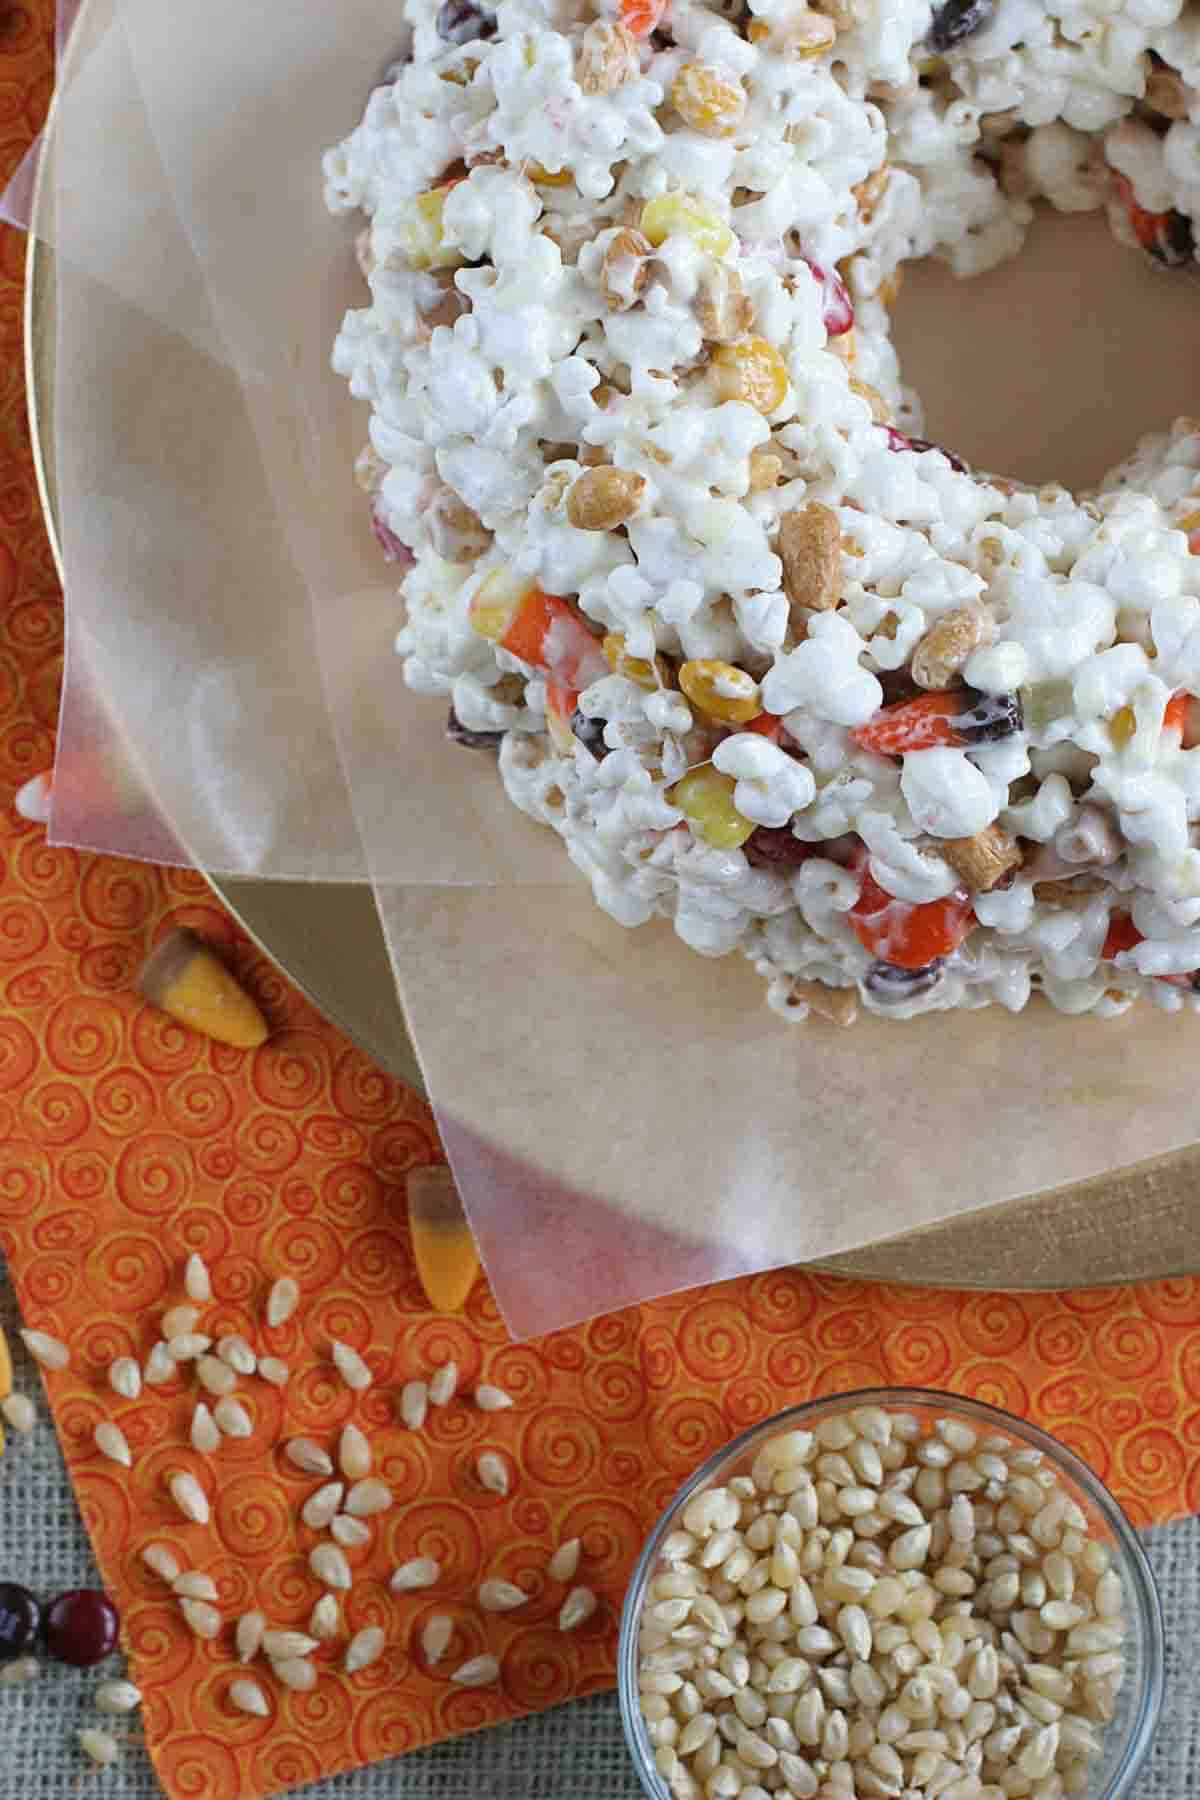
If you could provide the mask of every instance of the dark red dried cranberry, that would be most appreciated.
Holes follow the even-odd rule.
[[[944,4],[935,9],[926,42],[935,53],[941,54],[983,27],[989,21],[994,9],[994,0],[946,0]]]
[[[758,826],[742,847],[747,858],[753,867],[782,871],[796,867],[819,851],[820,846],[804,842],[796,838],[789,825],[777,828]]]
[[[577,707],[572,715],[570,723],[572,731],[582,744],[598,759],[603,759],[608,753],[608,747],[604,740],[605,719],[601,718],[591,718],[581,712]]]
[[[443,40],[455,46],[493,37],[497,29],[495,14],[482,9],[470,0],[445,0],[436,16],[436,30]]]
[[[45,1634],[47,1648],[56,1659],[76,1667],[91,1666],[105,1659],[116,1648],[119,1631],[119,1615],[115,1606],[104,1592],[93,1590],[71,1590],[55,1599],[46,1615]]]
[[[943,446],[933,441],[915,437],[908,440],[907,447],[915,452],[938,451],[947,459],[953,469],[963,473],[969,473],[969,468],[965,461],[955,453],[948,450]]]
[[[1163,223],[1152,242],[1147,245],[1151,257],[1162,266],[1172,268],[1184,266],[1194,261],[1196,247],[1191,220],[1186,214],[1173,210],[1163,216]]]
[[[897,452],[913,449],[913,442],[903,433],[891,425],[885,427],[888,439],[888,449]]]
[[[39,1600],[26,1588],[16,1583],[0,1583],[0,1662],[6,1662],[28,1653],[37,1641],[42,1626],[42,1610]]]
[[[455,709],[451,706],[447,717],[446,734],[449,739],[465,747],[498,752],[504,735],[503,731],[478,731],[465,727],[459,719]]]
[[[1000,741],[1023,729],[1023,710],[1020,694],[988,695],[972,690],[964,690],[971,701],[969,706],[961,713],[955,715],[953,722],[955,732],[961,736],[967,746],[982,745]]]
[[[943,979],[944,959],[938,959],[920,968],[908,969],[881,960],[873,964],[863,981],[863,987],[880,1004],[903,1004],[930,991]]]

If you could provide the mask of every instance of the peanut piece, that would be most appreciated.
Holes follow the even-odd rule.
[[[576,480],[568,496],[566,509],[569,522],[578,528],[588,530],[611,530],[623,523],[635,513],[645,488],[645,478],[629,470],[600,466],[588,469]]]
[[[1012,870],[1020,867],[1023,859],[1021,850],[1015,839],[997,825],[993,824],[971,837],[943,841],[938,846],[940,853],[971,890],[977,892],[990,891]]]
[[[623,25],[602,20],[593,22],[584,33],[576,64],[576,78],[584,94],[607,94],[637,78],[640,73],[640,61],[637,41]]]
[[[744,293],[738,273],[723,263],[714,260],[702,279],[693,302],[693,310],[705,341],[721,344],[732,344],[749,332],[754,324],[754,302]]]
[[[976,648],[991,638],[991,618],[978,608],[961,607],[939,617],[914,650],[911,665],[912,678],[917,685],[927,690],[941,690],[961,683],[960,671]]]
[[[782,45],[785,54],[797,60],[809,60],[819,56],[832,47],[837,37],[837,28],[833,19],[822,14],[806,10],[789,25],[783,38]]]
[[[653,254],[653,245],[639,230],[623,227],[615,232],[604,251],[601,286],[605,299],[612,308],[621,311],[631,308],[637,301],[645,287],[649,276],[648,258]]]
[[[783,564],[784,587],[792,606],[824,611],[836,609],[841,597],[841,528],[837,514],[822,502],[813,501],[803,509],[784,514],[780,521],[777,548]]]

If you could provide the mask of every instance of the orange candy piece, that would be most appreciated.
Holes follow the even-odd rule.
[[[188,928],[178,928],[162,941],[143,967],[136,986],[145,1000],[189,1026],[216,1040],[241,1049],[251,1049],[263,1044],[270,1032],[261,1011],[201,936]]]
[[[637,39],[648,38],[661,22],[667,10],[667,0],[620,0],[618,11],[619,22]]]
[[[457,1312],[464,1306],[480,1267],[477,1247],[449,1169],[441,1165],[412,1170],[407,1181],[408,1213],[414,1255],[421,1284],[432,1307],[441,1312]]]

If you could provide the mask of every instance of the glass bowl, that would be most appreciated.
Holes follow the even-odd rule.
[[[667,1534],[678,1528],[684,1508],[701,1491],[747,1473],[765,1442],[788,1430],[810,1429],[832,1415],[867,1406],[915,1416],[928,1436],[937,1420],[956,1419],[991,1437],[1034,1450],[1056,1472],[1062,1487],[1088,1517],[1088,1535],[1106,1543],[1123,1587],[1126,1636],[1124,1644],[1125,1672],[1112,1721],[1102,1728],[1102,1751],[1090,1764],[1085,1800],[1118,1800],[1128,1795],[1148,1750],[1160,1714],[1164,1682],[1164,1633],[1161,1607],[1150,1566],[1135,1531],[1114,1498],[1092,1471],[1067,1447],[1028,1422],[991,1405],[928,1389],[878,1388],[830,1396],[787,1409],[745,1431],[707,1461],[676,1494],[649,1537],[633,1573],[623,1609],[618,1661],[620,1707],[626,1740],[645,1793],[653,1800],[673,1800],[670,1785],[658,1771],[639,1702],[638,1629],[649,1582],[662,1567],[660,1551]]]

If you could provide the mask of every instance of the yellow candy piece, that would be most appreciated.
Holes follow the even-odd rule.
[[[521,602],[535,585],[527,577],[519,577],[506,568],[496,568],[488,575],[469,603],[469,618],[472,629],[481,636],[497,643],[506,633]]]
[[[446,244],[444,237],[444,204],[447,196],[455,184],[450,183],[419,194],[410,203],[399,229],[400,246],[414,267],[420,269],[450,268],[460,266],[464,260],[459,250]]]
[[[688,236],[699,248],[719,257],[725,255],[734,243],[733,234],[716,210],[705,201],[683,192],[672,192],[648,201],[641,212],[640,229],[654,247],[661,246],[672,234]]]
[[[549,171],[539,162],[531,162],[525,165],[525,172],[531,182],[537,185],[562,188],[571,186],[574,179],[573,170]]]
[[[147,1001],[203,1034],[236,1048],[251,1049],[261,1045],[270,1034],[263,1014],[202,937],[188,928],[179,928],[166,937],[145,963],[138,979],[138,990]]]
[[[645,691],[652,692],[670,686],[669,667],[661,656],[656,656],[653,661],[628,656],[625,651],[625,636],[620,633],[610,633],[603,639],[602,648],[606,659],[613,672],[624,677]]]
[[[1108,733],[1115,748],[1122,749],[1134,737],[1137,727],[1136,717],[1132,708],[1125,705],[1115,713],[1108,723]]]
[[[1189,534],[1189,537],[1200,530],[1200,511],[1194,511],[1184,515],[1175,521],[1174,528]],[[1193,547],[1193,554],[1197,553]]]
[[[679,684],[686,697],[696,708],[712,718],[731,724],[744,724],[757,717],[763,710],[758,683],[746,672],[720,659],[699,659],[683,663],[679,672]]]
[[[441,1166],[412,1170],[407,1181],[408,1214],[414,1254],[421,1285],[434,1309],[453,1313],[463,1307],[479,1270],[478,1250],[449,1169]]]
[[[688,772],[679,780],[669,794],[670,801],[686,814],[697,836],[712,847],[723,849],[737,848],[751,836],[756,826],[737,811],[733,801],[735,779],[717,770],[709,763]]]
[[[2,1329],[0,1329],[0,1401],[8,1398],[12,1392],[13,1384],[13,1374],[10,1350]],[[0,1434],[0,1446],[2,1446],[2,1434]]]
[[[670,94],[672,106],[689,127],[707,136],[722,137],[732,135],[744,118],[747,102],[746,92],[734,74],[700,61],[689,61],[680,68],[671,86]]]
[[[775,411],[786,398],[789,383],[786,364],[774,346],[761,336],[747,336],[732,344],[719,346],[712,359],[717,394],[721,401],[738,401],[753,407],[765,416]]]

